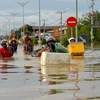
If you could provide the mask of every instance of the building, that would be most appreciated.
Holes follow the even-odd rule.
[[[61,26],[41,26],[40,29],[41,34],[46,33],[52,35],[53,35],[55,29],[58,29],[60,34]],[[62,26],[62,36],[65,35],[66,35],[67,26],[66,28],[66,26]],[[33,31],[36,33],[40,32],[39,31],[39,26],[33,26]],[[57,36],[57,37],[61,37],[59,36],[61,35]]]

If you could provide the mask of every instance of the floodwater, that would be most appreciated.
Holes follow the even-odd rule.
[[[95,49],[87,48],[86,47],[85,55],[83,56],[78,57],[72,56],[70,58],[70,65],[60,65],[56,66],[52,65],[48,66],[41,66],[40,63],[40,58],[32,57],[29,55],[25,55],[22,50],[22,47],[19,47],[18,52],[13,55],[15,56],[11,59],[1,59],[0,62],[0,100],[100,100],[100,52],[99,48],[93,48]]]

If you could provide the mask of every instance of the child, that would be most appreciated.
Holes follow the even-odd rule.
[[[10,47],[11,45],[14,49],[14,52],[17,52],[18,42],[15,40],[11,40],[9,44]]]
[[[25,34],[24,44],[27,44],[27,41],[30,39],[29,34],[27,31]]]
[[[34,44],[33,44],[31,39],[28,39],[27,44],[25,44],[24,51],[26,53],[32,53],[34,50]]]

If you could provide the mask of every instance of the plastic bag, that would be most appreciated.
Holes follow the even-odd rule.
[[[62,45],[59,43],[55,43],[55,46],[56,52],[64,53],[68,53],[67,47],[66,49],[63,45]]]

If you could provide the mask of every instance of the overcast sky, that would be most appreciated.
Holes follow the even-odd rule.
[[[39,25],[39,4],[38,2],[39,0],[0,0],[0,23],[1,27],[3,23],[3,21],[5,22],[9,21],[6,19],[9,18],[14,18],[10,13],[10,12],[13,13],[18,13],[15,18],[15,24],[16,24],[15,27],[18,28],[22,25],[23,25],[23,18],[22,11],[22,7],[18,4],[15,2],[22,2],[20,3],[30,1],[27,5],[26,4],[24,8],[25,20],[24,19],[25,23],[26,24],[30,24],[31,26],[34,21],[35,25]],[[75,9],[76,5],[75,5],[76,0],[40,0],[41,1],[40,6],[41,4],[41,25],[43,25],[43,19],[45,19],[46,25],[60,25],[60,13],[57,13],[57,11],[60,11],[65,12],[66,10],[66,13],[63,13],[63,18],[62,16],[63,23],[65,22],[67,18],[71,16],[75,16],[76,11]],[[91,11],[90,7],[91,3],[91,0],[78,0],[78,17],[79,17],[83,16],[81,15],[87,13]],[[95,2],[94,10],[98,10],[98,12],[100,8],[99,4],[100,6],[100,0],[94,0]],[[13,19],[11,20],[12,26],[13,24]]]

